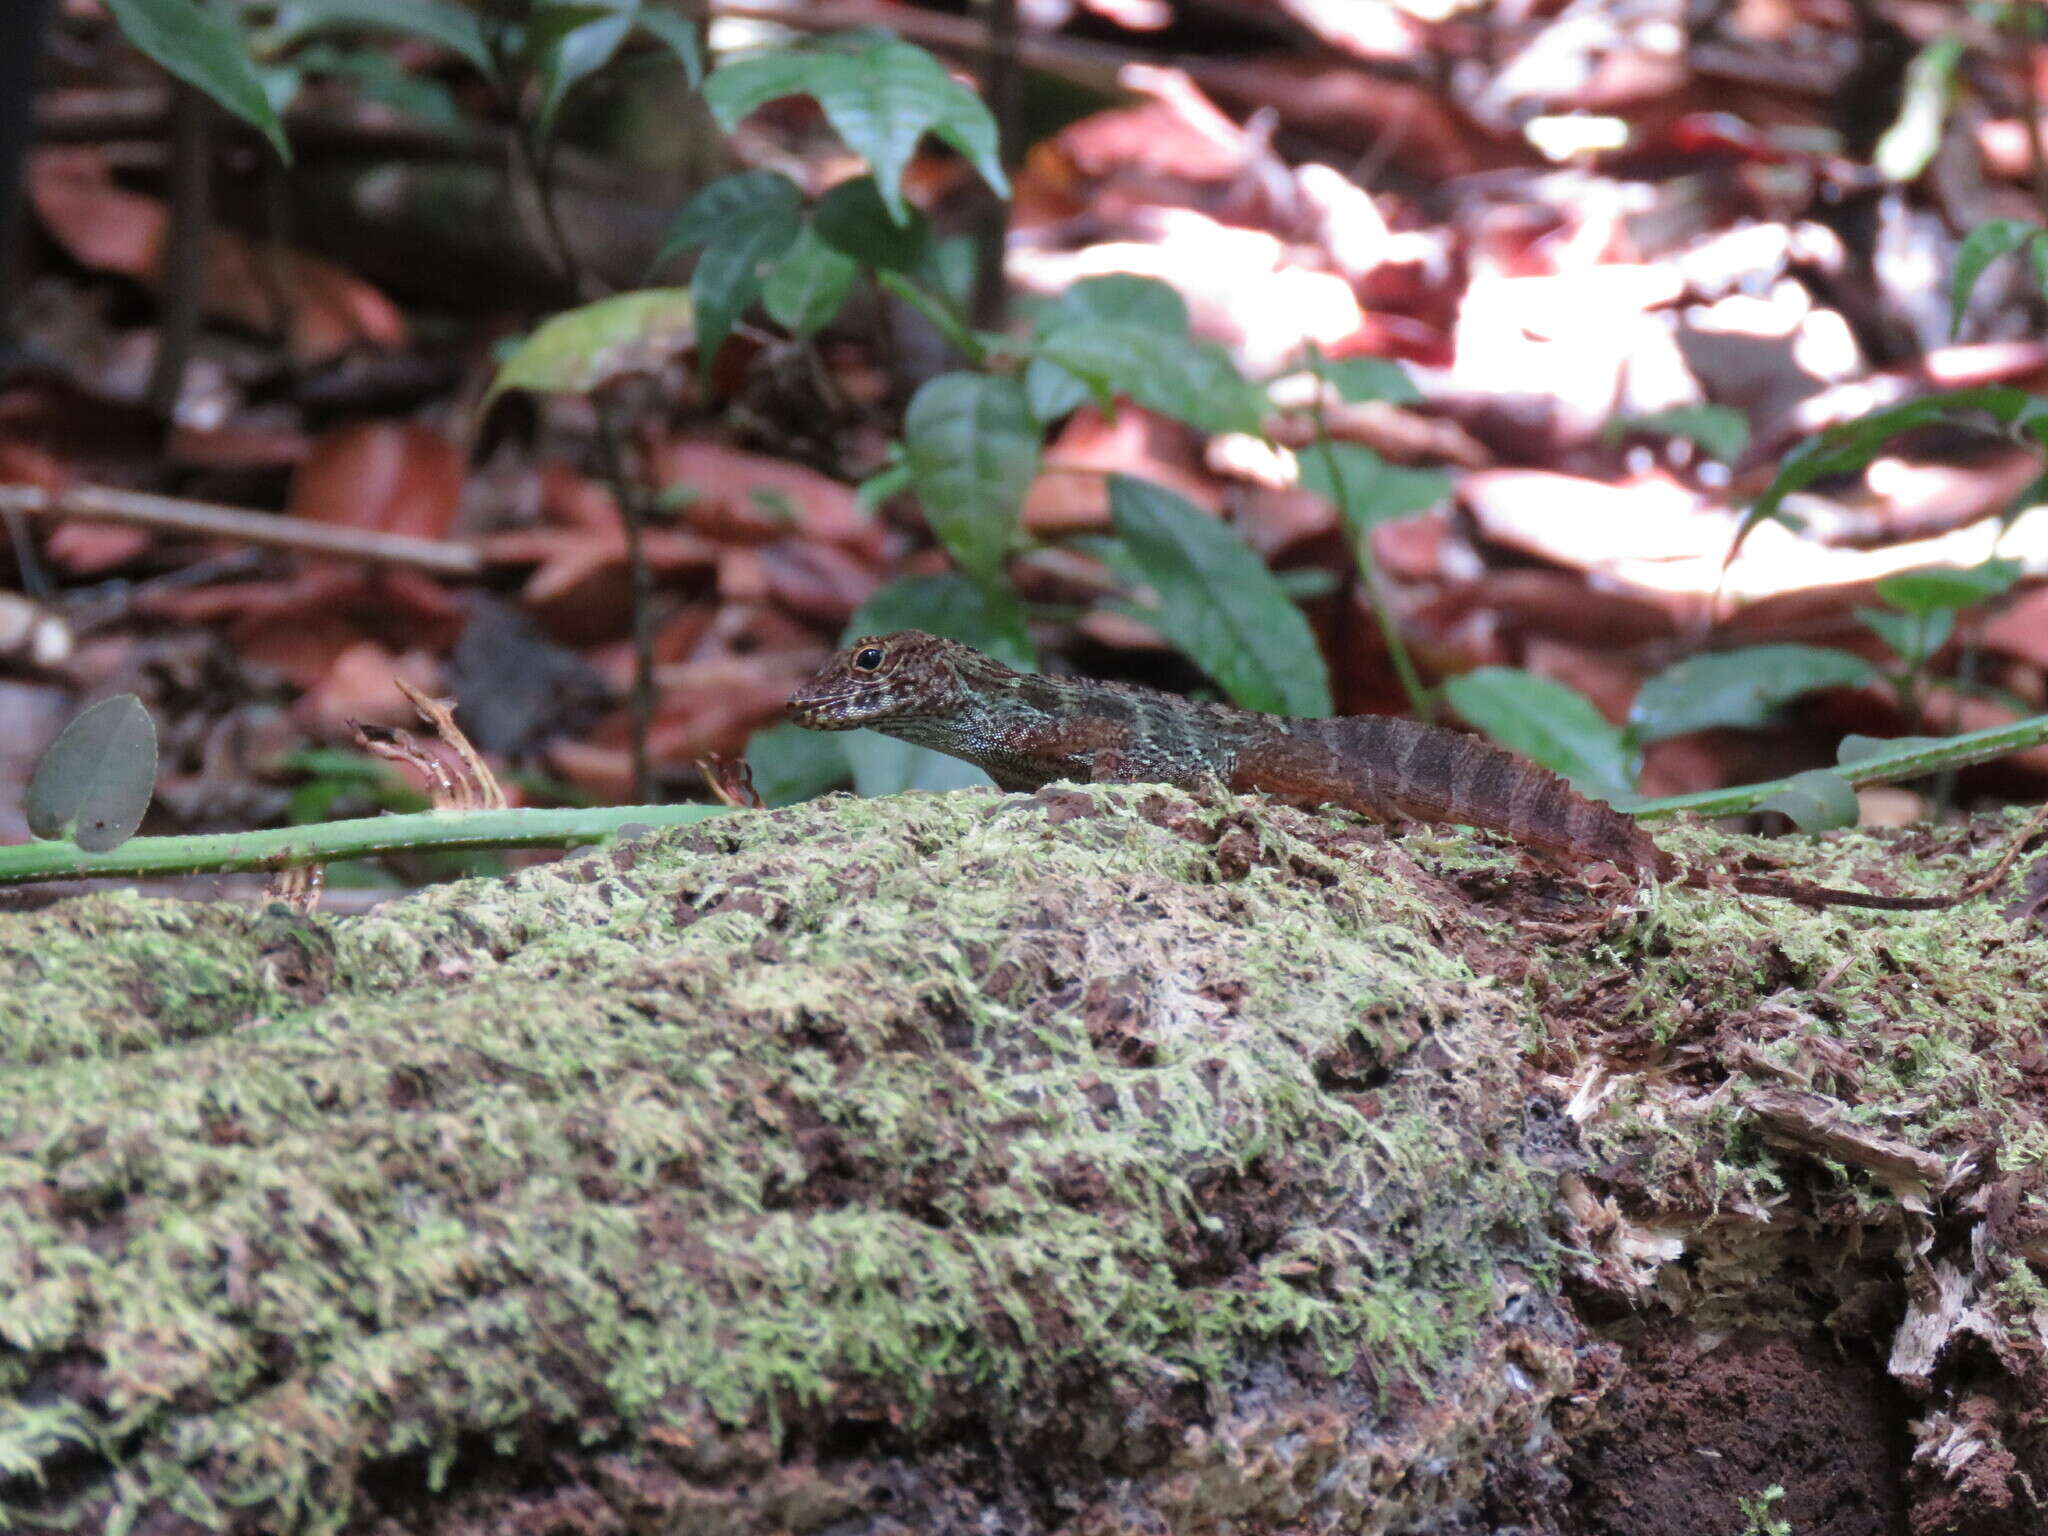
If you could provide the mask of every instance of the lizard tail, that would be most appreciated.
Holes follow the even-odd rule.
[[[1633,818],[1575,790],[1560,776],[1471,736],[1434,726],[1377,715],[1289,721],[1288,740],[1313,742],[1322,752],[1298,752],[1302,759],[1324,758],[1316,790],[1335,790],[1320,797],[1378,817],[1470,825],[1501,833],[1516,841],[1579,862],[1608,861],[1640,879],[1670,879],[1676,872],[1674,862]],[[1244,787],[1267,789],[1279,787],[1254,780]]]

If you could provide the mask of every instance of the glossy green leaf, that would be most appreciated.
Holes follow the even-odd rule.
[[[774,172],[750,171],[722,178],[703,187],[686,205],[669,230],[656,265],[686,250],[703,247],[690,283],[695,306],[700,371],[708,379],[718,353],[736,321],[763,292],[765,272],[796,242],[801,231],[801,191],[786,177]]]
[[[1875,585],[1876,594],[1891,606],[1906,613],[1924,615],[1943,609],[1962,609],[2010,590],[2022,573],[2023,567],[2015,560],[1989,560],[1975,567],[1928,567],[1905,571],[1879,579]]]
[[[1106,410],[1119,395],[1207,432],[1259,432],[1263,413],[1261,396],[1238,372],[1221,346],[1166,333],[1147,325],[1125,321],[1066,325],[1041,339],[1039,353],[1086,383]]]
[[[1641,686],[1631,710],[1630,723],[1636,741],[1645,744],[1705,728],[1763,726],[1778,707],[1804,694],[1828,688],[1858,686],[1872,681],[1876,674],[1868,662],[1849,653],[1797,644],[1771,644],[1691,657],[1660,672]]]
[[[705,81],[701,43],[695,23],[678,12],[664,9],[658,4],[642,7],[636,20],[636,27],[666,46],[681,64],[688,84],[693,89],[700,89]]]
[[[1079,280],[1041,308],[1034,321],[1034,335],[1041,339],[1065,327],[1109,323],[1141,325],[1184,340],[1189,332],[1189,317],[1184,298],[1169,285],[1157,279],[1128,274],[1108,274]],[[1089,385],[1060,364],[1044,356],[1032,358],[1025,371],[1025,391],[1034,417],[1048,423],[1077,409],[1092,397]]]
[[[1637,432],[1689,441],[1710,459],[1732,466],[1740,459],[1750,440],[1749,420],[1741,411],[1722,405],[1704,404],[1678,407],[1637,416],[1617,418],[1610,424],[1609,435],[1615,437]]]
[[[788,722],[757,731],[747,743],[746,758],[753,787],[768,807],[779,807],[812,799],[846,782],[850,772],[844,741],[838,734],[809,731]]]
[[[1184,338],[1189,334],[1190,319],[1185,301],[1177,290],[1159,279],[1120,273],[1081,278],[1042,307],[1034,320],[1033,333],[1041,339],[1067,326],[1103,323],[1136,324]]]
[[[281,121],[253,65],[242,30],[195,0],[105,0],[106,7],[131,42],[157,63],[263,133],[285,164],[292,159]],[[20,38],[11,46],[26,46]]]
[[[905,459],[932,528],[962,570],[984,587],[996,582],[1013,543],[1023,499],[1038,471],[1040,454],[1038,429],[1019,381],[1005,376],[957,372],[934,377],[919,388],[907,408],[904,430]]]
[[[417,38],[452,50],[485,74],[494,67],[481,26],[473,13],[447,0],[288,0],[278,8],[271,34],[276,44],[288,47],[318,33],[370,31]]]
[[[795,241],[774,263],[762,286],[762,300],[769,315],[799,338],[810,338],[836,318],[850,292],[858,269],[854,260],[826,243],[808,223],[801,229]]]
[[[1162,486],[1118,474],[1110,478],[1111,518],[1131,564],[1158,593],[1158,608],[1148,615],[1165,638],[1187,655],[1241,707],[1282,714],[1320,716],[1331,712],[1326,668],[1307,621],[1269,569],[1233,529]]]
[[[1859,606],[1855,615],[1869,627],[1909,666],[1917,666],[1937,653],[1953,632],[1955,617],[1953,609],[1937,609],[1924,613],[1904,613]]]
[[[1837,748],[1837,765],[1846,768],[1881,757],[1905,751],[1941,749],[1954,738],[1926,736],[1909,736],[1881,738],[1852,733],[1843,737]]]
[[[1447,680],[1444,695],[1462,717],[1504,747],[1565,776],[1582,793],[1616,803],[1633,797],[1629,752],[1621,730],[1609,723],[1589,699],[1561,682],[1519,669],[1487,667]]]
[[[70,835],[80,848],[93,852],[106,852],[126,841],[139,828],[153,794],[158,762],[156,729],[147,710],[135,695],[126,694],[100,701],[83,712],[62,731],[43,756],[28,786],[22,809],[32,834],[46,840]]]
[[[900,578],[877,591],[855,615],[842,636],[842,644],[863,635],[915,628],[970,644],[1021,670],[1036,670],[1021,607],[1005,592],[984,590],[960,575]],[[972,764],[873,732],[855,730],[842,736],[858,793],[868,796],[889,794],[908,789],[945,790],[992,783],[987,774]]]
[[[541,392],[586,393],[627,374],[657,371],[695,341],[694,303],[688,289],[656,288],[630,292],[599,300],[552,317],[521,342],[501,365],[483,404],[485,409],[504,390],[517,388]]]
[[[274,104],[289,102],[304,76],[324,74],[350,80],[362,100],[387,106],[407,116],[453,129],[463,121],[453,91],[439,78],[400,69],[390,52],[363,46],[314,43],[294,51],[289,67],[264,66],[264,77]]]
[[[1781,517],[1785,498],[1822,480],[1863,470],[1899,436],[1934,423],[1982,423],[1986,418],[2000,426],[2025,430],[2037,437],[2048,432],[2048,401],[2012,386],[1996,385],[1950,391],[1927,396],[1869,414],[1808,438],[1786,455],[1772,481],[1747,511],[1726,558],[1731,564],[1749,534],[1764,520]]]
[[[995,122],[982,102],[927,51],[892,38],[875,37],[856,50],[780,50],[722,64],[705,82],[704,99],[727,132],[756,107],[784,95],[803,94],[813,97],[840,138],[869,164],[884,204],[894,221],[907,222],[910,211],[901,194],[902,175],[920,140],[929,132],[959,152],[1000,195],[1008,196],[1008,184],[998,157]]]
[[[819,200],[813,212],[813,227],[824,242],[873,270],[915,273],[926,269],[934,245],[928,221],[915,212],[901,224],[893,218],[884,203],[872,177],[858,177],[835,186]]]
[[[1420,393],[1406,371],[1394,360],[1376,357],[1356,357],[1322,362],[1319,372],[1344,401],[1351,402],[1383,401],[1404,404],[1420,401]]]
[[[2017,250],[2043,234],[2041,226],[2033,221],[2014,219],[1994,219],[1978,225],[1967,234],[1957,249],[1951,287],[1951,336],[1958,334],[1971,296],[1984,271],[1996,260]]]
[[[539,127],[543,139],[551,135],[556,117],[572,89],[610,62],[639,19],[640,0],[537,0],[529,37],[536,40],[548,38],[551,16],[569,23],[540,47],[538,61],[542,92]]]
[[[1417,515],[1449,501],[1454,486],[1446,471],[1392,465],[1367,446],[1324,439],[1299,451],[1301,487],[1334,503],[1354,538],[1382,523]]]
[[[1785,787],[1758,804],[1759,811],[1775,811],[1788,816],[1801,831],[1813,832],[1856,825],[1859,814],[1859,802],[1854,786],[1839,772],[1829,769],[1812,769],[1793,775]]]

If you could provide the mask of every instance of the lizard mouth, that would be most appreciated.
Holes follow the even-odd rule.
[[[817,730],[836,730],[856,728],[860,723],[856,706],[857,695],[840,692],[807,692],[800,690],[791,695],[785,706],[786,717],[802,728]]]

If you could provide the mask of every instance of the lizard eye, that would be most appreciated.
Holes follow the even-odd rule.
[[[884,649],[878,646],[869,646],[861,650],[854,656],[852,664],[857,669],[865,671],[874,671],[880,667],[884,658]]]

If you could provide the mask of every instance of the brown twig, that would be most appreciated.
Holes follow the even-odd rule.
[[[173,92],[169,223],[163,259],[161,309],[157,350],[146,392],[147,404],[166,417],[173,415],[182,389],[186,365],[198,335],[204,295],[210,217],[211,101],[199,90],[180,81]]]
[[[656,703],[653,648],[653,578],[644,547],[644,527],[648,509],[643,487],[630,470],[619,422],[620,404],[603,386],[591,396],[596,418],[600,467],[616,501],[625,538],[630,584],[630,621],[633,659],[633,680],[630,702],[630,748],[635,800],[646,804],[652,795],[652,775],[648,741]]]
[[[170,497],[88,485],[52,493],[36,485],[0,485],[0,513],[101,521],[193,536],[225,538],[245,543],[300,552],[408,566],[441,575],[467,577],[478,575],[484,566],[480,553],[468,544],[318,523]]]
[[[998,151],[1004,166],[1013,169],[1018,162],[1017,147],[1022,141],[1022,77],[1018,57],[1019,32],[1017,0],[988,0],[985,44],[982,59],[982,90],[996,124]],[[995,195],[992,189],[983,189],[983,208],[975,223],[976,267],[970,310],[973,325],[988,331],[1002,328],[1006,308],[1004,260],[1009,222],[1008,201]]]

